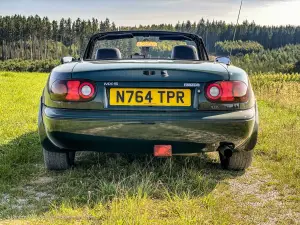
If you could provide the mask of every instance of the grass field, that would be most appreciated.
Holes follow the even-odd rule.
[[[79,153],[76,159],[77,163],[76,169],[63,172],[47,172],[43,166],[42,156],[37,133],[37,112],[39,99],[48,74],[0,72],[0,224],[166,224],[300,224],[300,75],[261,74],[250,77],[258,99],[260,114],[260,130],[259,143],[256,148],[253,166],[245,172],[222,171],[219,166],[216,154],[208,154],[201,157],[178,157],[163,160],[150,157],[130,157],[126,156],[90,153]]]

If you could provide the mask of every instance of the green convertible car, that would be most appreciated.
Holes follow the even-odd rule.
[[[251,164],[253,151],[257,141],[258,127],[258,111],[255,97],[248,76],[244,70],[230,65],[229,59],[225,57],[217,58],[214,62],[210,62],[202,39],[197,35],[188,33],[159,31],[120,31],[95,34],[91,37],[86,48],[83,58],[76,60],[70,56],[62,59],[63,64],[53,69],[51,73],[41,98],[38,123],[40,139],[43,150],[45,165],[47,169],[54,170],[66,169],[73,165],[76,151],[88,151],[145,154],[152,154],[156,157],[170,157],[174,155],[192,155],[196,153],[218,151],[222,167],[226,169],[243,170]]]

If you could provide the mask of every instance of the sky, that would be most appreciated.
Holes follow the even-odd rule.
[[[62,18],[71,17],[73,20],[79,17],[82,19],[89,19],[94,17],[100,20],[105,20],[105,18],[109,18],[111,22],[115,22],[117,26],[127,26],[168,23],[175,24],[179,21],[191,20],[193,22],[198,21],[202,18],[212,20],[222,20],[229,23],[236,22],[240,4],[240,0],[145,0],[0,0],[0,16],[19,14],[27,16],[32,15],[46,16],[51,20],[58,20]],[[300,0],[244,0],[241,14],[240,21],[248,20],[248,21],[263,25],[300,25]]]

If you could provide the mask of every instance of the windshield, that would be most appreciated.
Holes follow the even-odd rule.
[[[175,46],[192,46],[196,47],[196,44],[192,41],[182,41],[160,40],[156,37],[151,37],[143,38],[139,37],[129,38],[124,39],[114,40],[101,40],[97,41],[93,50],[92,58],[97,59],[97,51],[106,48],[116,48],[120,51],[121,55],[121,59],[133,59],[131,58],[140,59],[172,59],[172,51]],[[196,49],[195,47],[196,54],[198,54]]]
[[[171,35],[169,33],[156,35],[144,33],[131,33],[127,33],[99,34],[99,36],[91,39],[86,52],[85,57],[86,60],[113,60],[144,59],[161,59],[184,60],[205,60],[205,50],[203,50],[204,46],[201,46],[200,38],[195,40],[190,37],[175,33]]]

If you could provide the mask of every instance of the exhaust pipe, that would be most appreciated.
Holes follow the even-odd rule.
[[[218,150],[221,154],[227,158],[228,158],[232,157],[233,153],[233,148],[231,146],[223,145],[225,146],[220,146]]]

